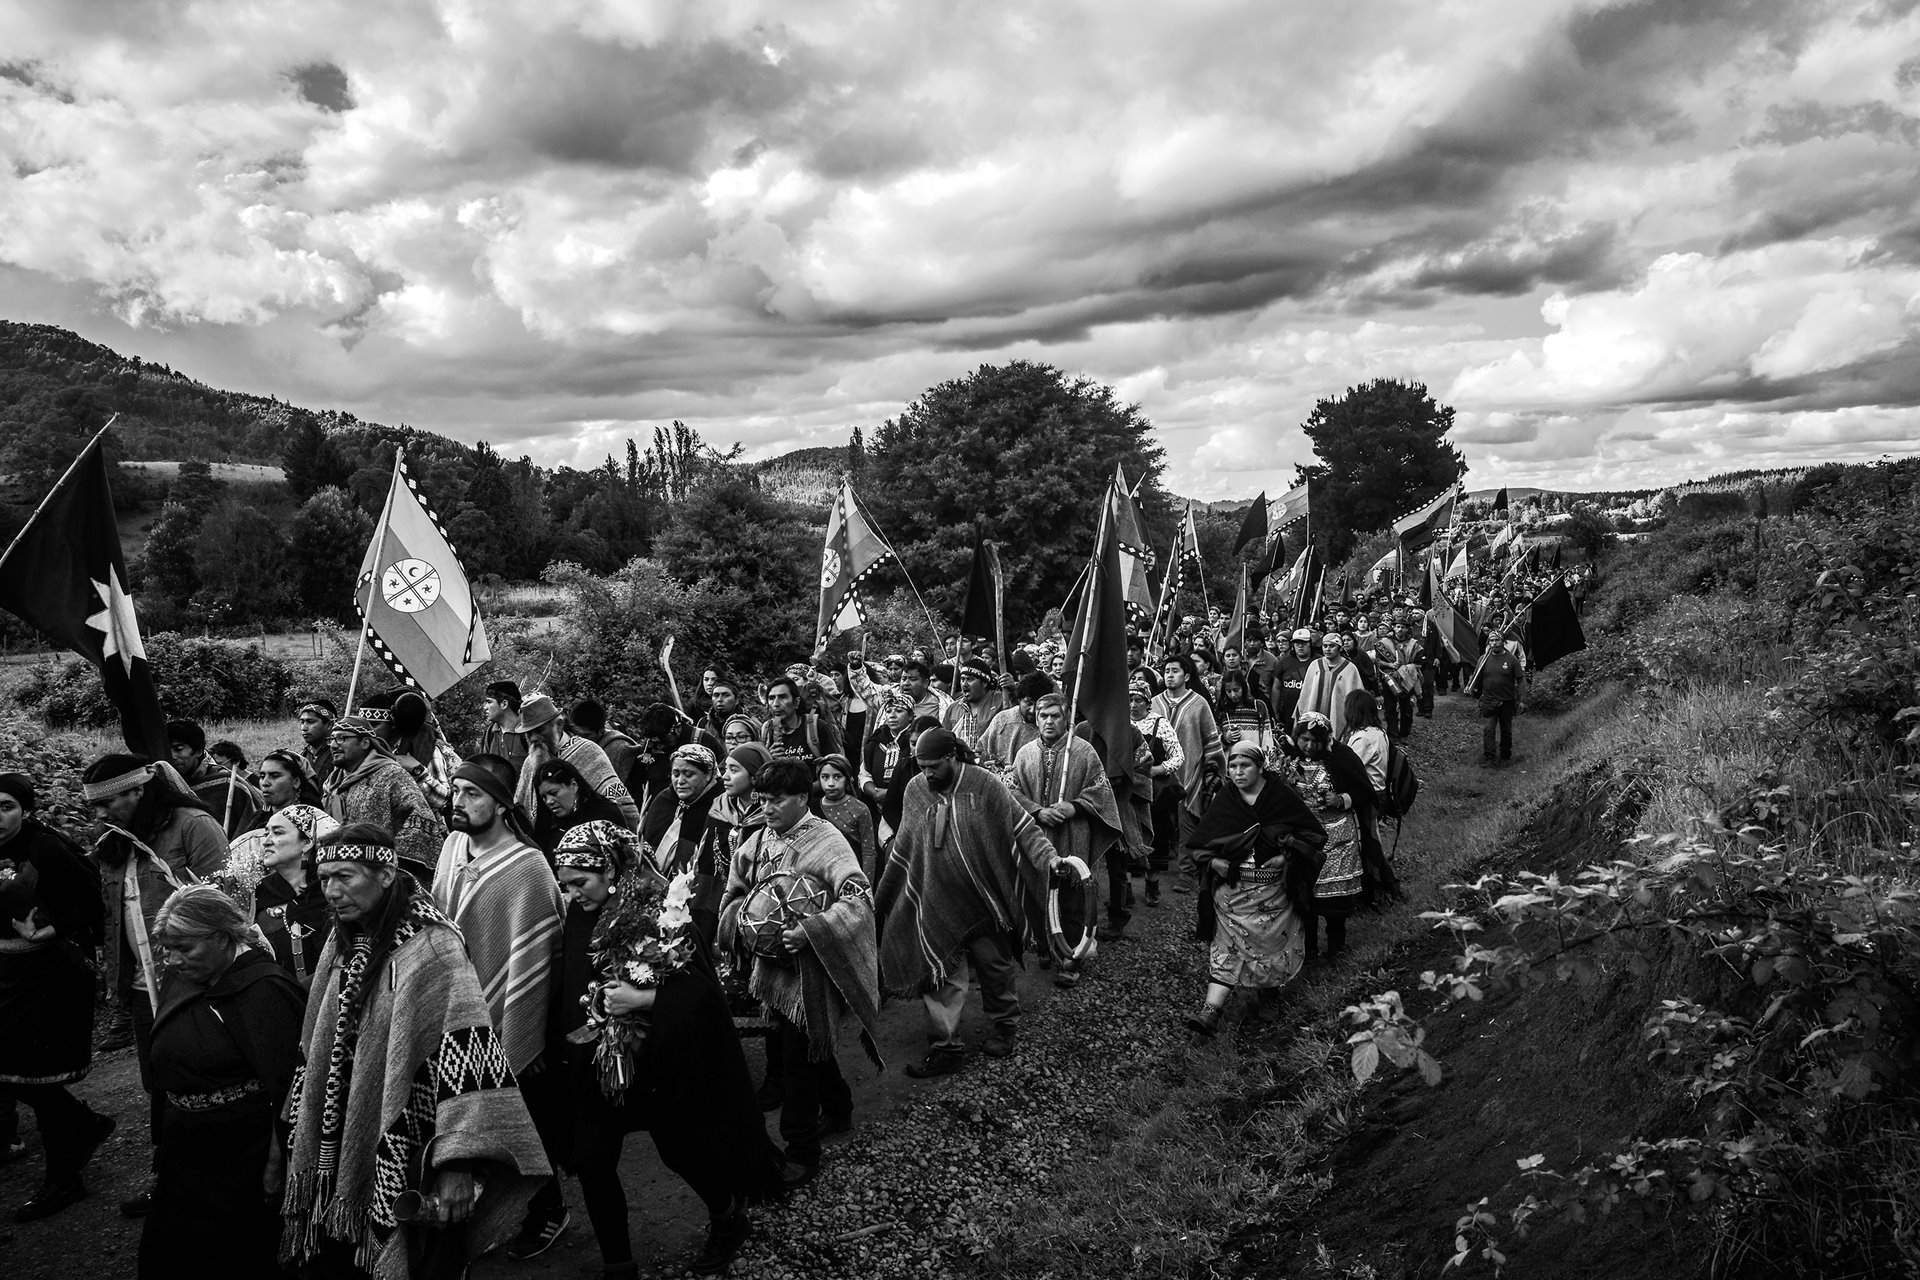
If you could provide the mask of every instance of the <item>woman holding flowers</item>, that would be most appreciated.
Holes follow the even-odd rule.
[[[693,875],[684,871],[669,882],[642,857],[637,837],[614,822],[594,821],[567,830],[555,851],[555,872],[568,903],[551,1022],[549,1055],[562,1064],[572,1108],[572,1163],[609,1280],[637,1276],[627,1224],[628,1205],[617,1171],[625,1133],[648,1129],[662,1160],[701,1197],[710,1214],[709,1238],[691,1265],[697,1274],[716,1274],[728,1265],[749,1232],[746,1200],[779,1190],[785,1173],[777,1150],[767,1136],[739,1040],[706,947],[699,945],[691,908]]]

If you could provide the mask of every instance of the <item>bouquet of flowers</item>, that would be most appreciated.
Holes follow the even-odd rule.
[[[228,860],[222,869],[211,874],[207,879],[235,901],[249,917],[253,916],[258,886],[268,873],[264,861],[266,850],[266,833],[258,830],[239,835],[231,844]]]
[[[606,1006],[607,991],[623,983],[643,989],[655,989],[665,977],[690,963],[696,942],[689,905],[693,889],[693,870],[685,871],[668,883],[643,866],[624,879],[602,910],[592,945],[591,960],[599,978],[582,998],[588,1022],[568,1036],[571,1043],[596,1045],[594,1058],[603,1094],[617,1106],[633,1078],[633,1055],[644,1043],[650,1022],[644,1013],[617,1014]]]

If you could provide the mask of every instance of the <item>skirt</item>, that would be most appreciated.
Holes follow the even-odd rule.
[[[1325,862],[1314,888],[1314,911],[1321,915],[1348,915],[1358,904],[1362,886],[1362,867],[1359,825],[1351,811],[1323,810],[1318,813],[1329,837],[1325,849]]]
[[[30,951],[0,951],[0,1083],[68,1083],[83,1078],[90,1069],[94,1004],[94,974],[91,967],[71,946],[53,945]]]
[[[1282,875],[1283,860],[1276,860],[1264,868],[1243,867],[1238,884],[1215,887],[1216,926],[1209,954],[1209,981],[1231,986],[1262,988],[1280,987],[1295,976],[1304,964],[1305,943],[1303,925],[1285,891]]]

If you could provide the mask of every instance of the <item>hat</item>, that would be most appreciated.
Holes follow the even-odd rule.
[[[559,718],[560,712],[551,698],[544,695],[540,695],[526,701],[521,708],[520,721],[522,731],[532,730],[543,726]]]
[[[962,664],[959,674],[979,678],[991,684],[995,681],[996,675],[990,666],[982,660],[977,658],[970,658]]]
[[[1129,688],[1131,695],[1136,695],[1145,699],[1151,699],[1153,695],[1150,683],[1143,677],[1136,677],[1130,681]]]
[[[881,700],[881,710],[883,715],[896,709],[911,711],[914,706],[913,700],[898,690],[889,690]]]
[[[605,820],[594,820],[569,827],[561,837],[554,851],[553,862],[556,869],[568,867],[595,872],[616,878],[634,861],[641,850],[637,838],[618,824]]]
[[[468,781],[504,808],[511,808],[514,803],[513,793],[499,777],[480,764],[470,762],[460,765],[451,776],[451,781]]]
[[[1314,643],[1316,637],[1314,631],[1308,627],[1300,627],[1292,633],[1291,639],[1296,642]]]
[[[758,742],[749,742],[736,747],[727,754],[729,759],[740,764],[750,774],[754,774],[773,757],[766,746]]]

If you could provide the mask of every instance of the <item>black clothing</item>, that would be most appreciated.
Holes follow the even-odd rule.
[[[310,988],[314,968],[332,925],[331,911],[320,889],[317,878],[310,870],[305,883],[297,892],[278,873],[270,873],[258,886],[255,893],[255,922],[262,930],[272,948],[275,961],[298,981],[303,990]]]

